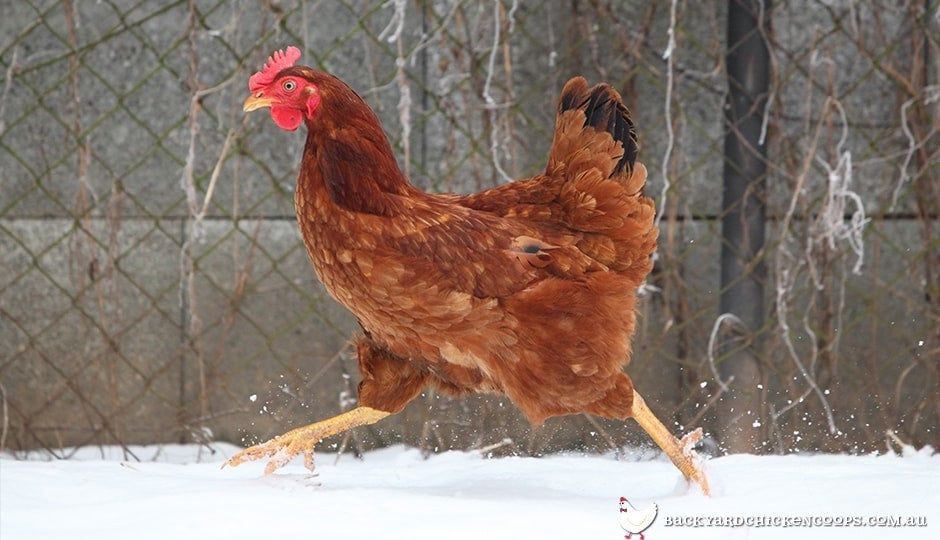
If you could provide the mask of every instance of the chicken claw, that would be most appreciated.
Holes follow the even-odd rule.
[[[676,439],[649,409],[640,394],[635,392],[633,398],[633,417],[650,436],[688,480],[696,482],[705,495],[710,495],[710,490],[701,460],[692,448],[702,437],[701,428],[697,429],[686,435],[680,440]]]
[[[313,454],[313,447],[324,437],[317,428],[317,424],[311,424],[275,437],[263,443],[245,449],[230,458],[224,465],[235,466],[245,462],[271,457],[264,470],[264,474],[268,475],[285,465],[301,452],[305,454],[304,464],[310,471],[314,471]]]
[[[368,407],[359,407],[328,419],[295,429],[262,443],[243,450],[230,458],[223,466],[237,466],[242,463],[270,457],[263,473],[267,475],[284,466],[300,453],[304,453],[304,465],[309,471],[314,471],[314,446],[321,440],[330,436],[364,424],[371,424],[389,415],[389,413]]]
[[[693,449],[696,444],[702,440],[703,432],[701,428],[696,428],[695,430],[683,436],[679,441],[679,445],[683,455],[690,458],[698,456]]]

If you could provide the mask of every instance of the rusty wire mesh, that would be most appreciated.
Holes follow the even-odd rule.
[[[769,157],[766,265],[767,325],[733,336],[718,312],[725,43],[725,2],[439,0],[435,1],[24,1],[5,6],[0,26],[0,382],[3,411],[0,449],[43,448],[58,455],[75,445],[255,439],[354,405],[357,374],[348,344],[355,321],[328,297],[309,266],[293,216],[293,187],[304,137],[276,129],[265,116],[240,113],[248,77],[274,48],[300,45],[307,64],[336,73],[361,93],[380,115],[405,172],[425,190],[470,192],[534,174],[543,166],[553,127],[554,101],[566,78],[578,74],[617,86],[637,118],[650,185],[662,217],[656,268],[644,292],[631,374],[658,411],[681,426],[710,425],[724,385],[713,368],[731,347],[753,347],[761,358],[764,450],[883,450],[889,429],[903,443],[936,445],[940,409],[940,227],[938,223],[938,8],[929,2],[774,2],[764,37],[771,47],[774,79],[765,118]],[[533,453],[563,448],[604,449],[632,440],[621,424],[580,416],[553,420],[531,429],[503,398],[448,400],[428,391],[394,421],[335,440],[333,447],[361,448],[403,440],[430,450],[473,447]]]

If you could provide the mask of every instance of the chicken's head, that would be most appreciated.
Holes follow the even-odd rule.
[[[627,512],[633,509],[632,508],[632,507],[629,501],[629,500],[624,497],[620,497],[620,501],[619,504],[620,508],[620,512]]]
[[[294,67],[294,63],[301,57],[301,50],[292,46],[283,51],[276,51],[268,60],[263,69],[250,77],[249,84],[251,95],[244,102],[243,111],[248,112],[269,106],[272,119],[280,128],[292,131],[297,129],[303,122],[304,118],[313,119],[321,102],[320,88],[310,80],[313,70],[303,67]]]

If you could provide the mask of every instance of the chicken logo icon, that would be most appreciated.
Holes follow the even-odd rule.
[[[635,534],[639,535],[640,540],[645,540],[643,533],[656,519],[658,512],[658,507],[656,503],[651,503],[648,507],[643,510],[639,510],[634,507],[627,498],[621,496],[619,504],[620,512],[619,521],[620,525],[626,532],[625,539],[630,539]]]

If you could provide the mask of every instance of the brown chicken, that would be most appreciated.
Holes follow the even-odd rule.
[[[271,456],[265,472],[271,472],[302,452],[311,468],[314,445],[324,437],[398,413],[429,384],[452,396],[481,392],[506,394],[535,425],[553,416],[585,412],[613,419],[635,418],[685,475],[708,491],[706,479],[690,446],[701,436],[700,429],[679,441],[654,417],[622,369],[629,361],[636,316],[635,293],[649,272],[657,238],[653,202],[641,194],[646,178],[645,166],[635,162],[637,147],[633,123],[617,92],[608,85],[589,86],[581,76],[570,80],[562,90],[548,163],[544,174],[471,195],[427,194],[411,185],[400,170],[378,118],[357,93],[335,76],[294,64],[302,53],[295,47],[274,53],[263,69],[250,78],[245,112],[267,107],[277,126],[291,131],[305,123],[308,131],[296,193],[295,208],[305,244],[319,278],[333,297],[355,314],[365,334],[356,341],[360,372],[359,407],[333,418],[296,429],[231,457],[229,465]]]

